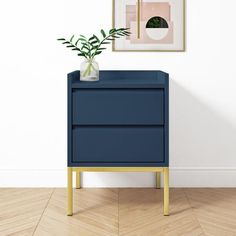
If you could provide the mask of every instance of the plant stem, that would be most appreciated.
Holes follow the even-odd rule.
[[[116,34],[116,32],[112,32],[114,33],[110,34],[102,40],[101,41],[92,55],[91,59],[93,59],[96,54],[97,50],[99,49],[103,42],[107,40],[107,39],[115,34]]]
[[[92,60],[88,60],[88,65],[86,69],[83,73],[83,77],[85,77],[89,76],[92,72],[93,71],[95,71],[96,70],[93,65],[92,62]]]
[[[71,42],[69,43],[72,45],[77,49],[78,49],[78,50],[81,54],[82,52],[80,49],[81,48],[79,48],[74,44]],[[90,58],[86,57],[86,55],[83,56],[87,59],[91,58],[89,57]],[[86,42],[87,42],[87,41],[86,40]]]

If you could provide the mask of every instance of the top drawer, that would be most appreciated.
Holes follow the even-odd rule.
[[[100,89],[77,89],[72,92],[72,104],[73,108],[72,121],[73,125],[130,125],[160,125],[164,124],[164,89]]]

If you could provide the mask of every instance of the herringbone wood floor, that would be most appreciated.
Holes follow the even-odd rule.
[[[84,189],[74,190],[74,215],[71,217],[66,216],[66,189],[20,189],[0,189],[0,235],[23,236],[33,235],[38,236],[48,236],[52,235],[59,236],[119,236],[156,236],[160,235],[167,236],[176,236],[180,235],[193,236],[197,235],[218,236],[236,236],[236,189],[171,189],[170,194],[170,216],[163,216],[163,190],[155,189]]]

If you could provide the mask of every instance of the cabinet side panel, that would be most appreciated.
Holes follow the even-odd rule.
[[[164,120],[165,131],[164,135],[165,149],[164,156],[165,154],[165,162],[166,166],[169,166],[169,76],[170,75],[166,74],[166,81],[164,97],[164,110],[165,122]]]
[[[67,95],[67,129],[67,167],[72,166],[72,161],[71,163],[72,157],[72,80],[68,74],[68,78]]]

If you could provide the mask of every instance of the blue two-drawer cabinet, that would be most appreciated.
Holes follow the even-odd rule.
[[[76,187],[80,189],[80,172],[87,171],[119,171],[156,172],[157,182],[157,187],[160,187],[160,173],[163,173],[164,179],[164,215],[169,215],[169,138],[168,125],[169,75],[161,71],[100,71],[100,80],[96,82],[88,82],[80,81],[80,72],[76,71],[68,74],[68,211],[67,215],[73,215],[73,210],[72,177],[73,171],[76,172]]]

